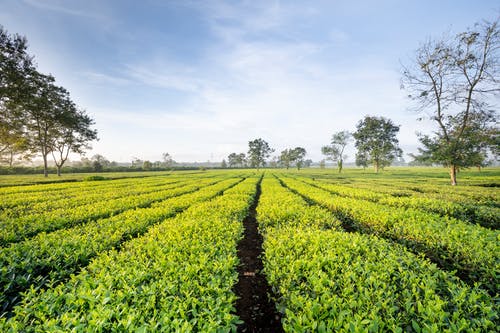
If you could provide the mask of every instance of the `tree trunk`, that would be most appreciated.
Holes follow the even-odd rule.
[[[44,177],[48,177],[48,166],[47,155],[45,154],[41,154],[43,155],[44,167]]]
[[[338,172],[341,173],[342,171],[343,166],[343,162],[344,161],[340,160],[338,162]]]
[[[456,186],[457,184],[456,177],[457,169],[456,165],[451,165],[450,170],[450,174],[451,184],[452,186]]]
[[[376,161],[374,163],[376,173],[380,172],[379,171],[379,163],[380,162]]]
[[[57,174],[60,178],[61,174],[61,171],[62,165],[58,165],[57,168]]]

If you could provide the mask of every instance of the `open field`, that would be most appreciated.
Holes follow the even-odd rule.
[[[445,169],[421,168],[391,168],[377,175],[370,170],[348,169],[340,175],[330,169],[286,170],[282,169],[191,171],[182,172],[101,174],[108,179],[100,181],[81,181],[89,175],[63,175],[59,182],[42,184],[36,176],[0,176],[0,305],[0,332],[27,332],[66,331],[225,332],[258,327],[260,317],[275,316],[285,332],[422,332],[493,331],[499,326],[500,254],[500,168],[460,172],[458,187],[449,186]],[[270,315],[261,303],[267,292],[272,294]],[[255,252],[240,248],[242,243],[257,244]],[[254,225],[260,236],[248,231]],[[241,287],[244,279],[250,287]],[[257,266],[246,264],[258,260]],[[257,313],[248,315],[253,307]]]

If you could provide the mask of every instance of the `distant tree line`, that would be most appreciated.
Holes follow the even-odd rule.
[[[91,128],[95,121],[82,109],[73,102],[68,91],[55,83],[55,78],[51,75],[40,73],[37,69],[32,56],[27,53],[27,41],[25,37],[10,34],[0,25],[0,161],[12,166],[15,160],[21,159],[28,160],[37,155],[42,157],[44,174],[48,176],[48,159],[52,156],[59,175],[63,166],[68,159],[70,153],[82,154],[89,146],[90,142],[97,139],[97,131]]]

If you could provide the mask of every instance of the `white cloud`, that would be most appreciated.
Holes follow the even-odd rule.
[[[127,65],[126,67],[125,74],[131,79],[144,85],[163,88],[172,89],[189,92],[199,92],[204,84],[203,80],[195,75],[189,70],[182,70],[181,68],[177,68],[167,63],[157,63],[153,64],[149,63],[145,65]]]
[[[100,85],[113,85],[122,86],[130,84],[132,82],[128,79],[123,77],[115,76],[110,75],[102,73],[87,71],[83,71],[78,74],[89,83],[94,83]]]
[[[44,10],[60,13],[68,15],[99,20],[108,20],[108,18],[104,16],[100,13],[91,11],[88,8],[88,2],[85,7],[80,9],[69,6],[67,1],[63,1],[29,0],[23,0],[24,3],[33,7]]]

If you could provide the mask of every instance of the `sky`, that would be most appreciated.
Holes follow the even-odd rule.
[[[483,19],[494,20],[500,13],[500,5],[497,0],[472,1],[468,0],[291,1],[97,0],[0,0],[0,23],[8,31],[26,36],[29,43],[29,53],[33,55],[40,71],[54,75],[58,84],[68,89],[73,100],[94,118],[99,138],[87,155],[101,154],[110,160],[126,162],[136,158],[153,161],[161,160],[162,153],[167,152],[177,161],[195,162],[220,161],[233,152],[247,152],[250,139],[263,138],[275,149],[275,155],[286,148],[304,147],[313,161],[322,160],[321,146],[329,144],[332,134],[342,130],[354,131],[358,122],[366,115],[387,117],[401,128],[398,136],[406,161],[419,145],[416,132],[428,133],[434,129],[432,122],[419,122],[405,91],[400,88],[401,64],[411,64],[418,46],[430,38],[439,38],[445,33],[459,33]],[[348,160],[354,160],[355,149],[352,142],[347,149]]]

